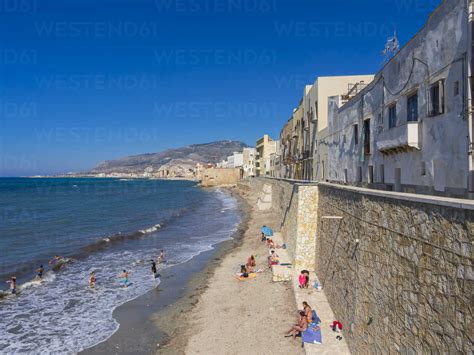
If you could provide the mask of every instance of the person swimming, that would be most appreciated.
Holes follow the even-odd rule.
[[[11,276],[10,280],[9,280],[6,282],[10,284],[10,291],[12,295],[14,295],[18,292],[16,291],[17,285],[16,278],[15,276]]]
[[[122,278],[123,287],[126,288],[128,287],[128,280],[129,276],[128,272],[124,269],[120,277]]]
[[[56,255],[47,263],[49,264],[51,264],[49,265],[55,264],[63,259],[61,256],[57,255]]]
[[[40,280],[40,282],[43,278],[44,269],[43,265],[39,265],[41,266],[37,269],[36,270],[36,274],[37,272],[36,278]]]
[[[89,276],[89,286],[90,288],[94,288],[96,284],[97,279],[96,278],[95,273],[96,272],[92,271]]]
[[[157,269],[156,264],[154,260],[151,260],[152,265],[151,266],[151,270],[154,277],[155,277],[157,273]]]

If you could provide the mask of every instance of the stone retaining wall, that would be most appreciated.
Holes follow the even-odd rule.
[[[317,273],[336,316],[344,324],[346,337],[353,353],[464,353],[471,354],[474,329],[472,321],[472,309],[474,305],[474,274],[472,269],[474,232],[474,210],[457,203],[452,203],[447,199],[436,201],[405,194],[373,192],[323,183],[319,185],[318,251],[315,256]],[[342,218],[324,218],[329,216]]]

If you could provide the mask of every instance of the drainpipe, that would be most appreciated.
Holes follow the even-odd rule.
[[[468,7],[468,29],[467,34],[468,38],[467,59],[467,105],[466,109],[467,117],[469,138],[468,159],[468,198],[474,198],[474,164],[473,157],[474,141],[473,137],[474,133],[472,104],[473,100],[473,76],[474,68],[473,48],[474,14],[474,0],[469,0]]]

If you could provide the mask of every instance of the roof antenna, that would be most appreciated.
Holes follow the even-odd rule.
[[[396,31],[394,31],[394,33],[392,37],[388,37],[386,42],[385,47],[382,53],[384,57],[383,64],[385,64],[390,61],[391,57],[392,59],[398,51],[399,49],[399,43],[398,39],[396,35]]]

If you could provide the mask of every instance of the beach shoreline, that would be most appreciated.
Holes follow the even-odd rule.
[[[288,283],[276,283],[272,281],[272,273],[267,266],[267,249],[260,239],[260,228],[264,224],[275,228],[279,227],[279,222],[271,211],[259,211],[256,207],[256,193],[241,186],[230,189],[234,196],[238,196],[240,209],[245,206],[246,221],[242,225],[241,238],[235,241],[234,246],[223,253],[218,263],[209,267],[205,273],[208,277],[206,283],[200,287],[199,293],[194,295],[195,302],[190,309],[181,313],[177,319],[181,325],[178,329],[178,334],[172,336],[166,344],[154,353],[159,354],[262,354],[266,353],[283,354],[302,354],[301,341],[293,341],[283,336],[296,317],[296,305],[292,286]],[[236,276],[240,265],[245,263],[249,255],[256,255],[258,269],[263,269],[256,278],[240,281]],[[159,318],[156,325],[162,327]]]
[[[191,311],[196,304],[198,299],[207,287],[207,280],[224,257],[232,250],[239,246],[247,226],[250,206],[231,187],[219,188],[235,198],[240,217],[240,222],[231,239],[215,245],[213,249],[197,255],[187,262],[162,271],[162,282],[159,287],[116,308],[113,313],[113,317],[120,325],[119,329],[108,338],[98,344],[83,350],[82,354],[132,353],[140,354],[148,354],[156,352],[183,353],[186,342],[178,335],[186,321],[185,314]]]

